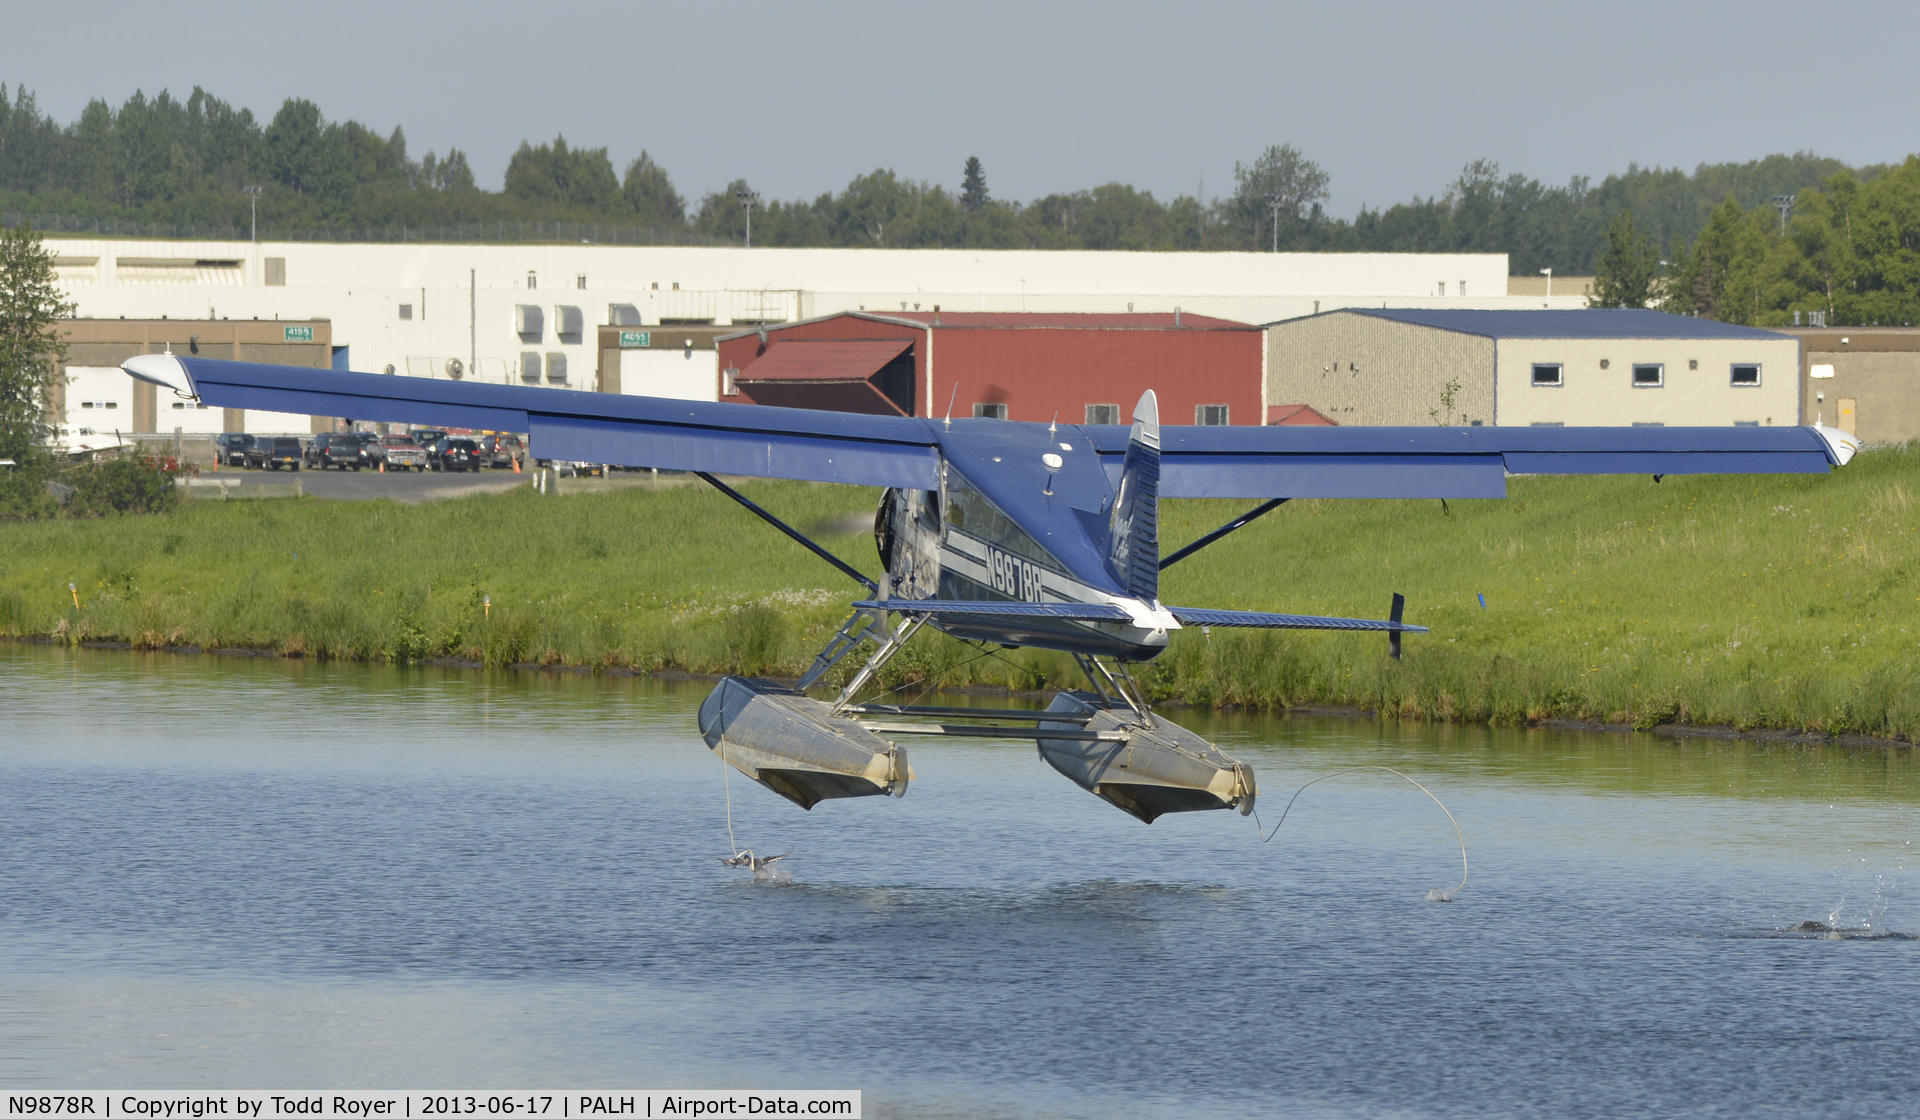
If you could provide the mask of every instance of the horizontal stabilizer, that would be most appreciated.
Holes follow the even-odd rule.
[[[885,601],[858,601],[852,605],[860,609],[880,609],[912,614],[928,614],[936,617],[1023,618],[1042,618],[1074,621],[1129,622],[1133,616],[1120,607],[1109,604],[892,599]]]
[[[1195,626],[1362,631],[1386,631],[1400,633],[1427,633],[1429,628],[1393,621],[1266,613],[1246,611],[1175,607],[1166,608],[1182,625]]]

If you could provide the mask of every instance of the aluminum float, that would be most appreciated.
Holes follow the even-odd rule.
[[[904,796],[913,775],[905,751],[852,720],[834,715],[830,706],[773,681],[732,676],[723,679],[701,706],[698,719],[703,739],[724,761],[754,781],[808,810],[822,800],[883,795]]]

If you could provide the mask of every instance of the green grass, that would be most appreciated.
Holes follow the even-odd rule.
[[[1830,477],[1513,479],[1507,501],[1296,501],[1166,572],[1161,597],[1171,603],[1383,617],[1392,591],[1408,595],[1408,618],[1435,631],[1407,639],[1405,660],[1393,663],[1378,636],[1248,631],[1181,632],[1143,682],[1156,698],[1202,705],[1269,707],[1352,705],[1409,717],[1507,723],[1547,718],[1772,727],[1910,738],[1920,729],[1920,567],[1920,456],[1898,449],[1870,452]],[[190,503],[168,516],[0,523],[0,634],[130,642],[141,647],[252,647],[305,656],[374,659],[468,658],[485,662],[796,674],[844,615],[853,584],[713,491],[688,486],[553,498],[522,491],[417,506],[316,501]],[[985,651],[930,635],[893,662],[885,680],[1046,687],[1073,682],[1071,662],[1039,651]],[[878,568],[869,532],[874,490],[771,482],[747,484],[749,494],[867,572]],[[1224,521],[1252,503],[1172,500],[1161,511],[1167,551]]]

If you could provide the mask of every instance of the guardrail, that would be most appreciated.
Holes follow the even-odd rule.
[[[182,489],[184,498],[199,500],[258,500],[305,497],[305,492],[302,480],[296,478],[289,484],[267,483],[250,483],[234,478],[181,478],[176,479],[176,485]]]

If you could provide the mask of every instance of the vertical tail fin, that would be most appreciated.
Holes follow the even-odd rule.
[[[1157,399],[1152,389],[1145,392],[1134,409],[1134,420],[1110,517],[1110,566],[1119,583],[1132,595],[1150,602],[1157,599],[1159,560],[1157,529],[1157,504],[1160,473],[1160,442]]]

